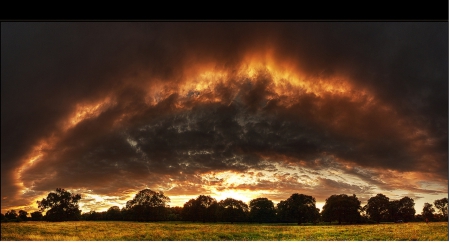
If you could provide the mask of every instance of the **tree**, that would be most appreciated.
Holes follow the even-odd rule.
[[[111,220],[121,220],[122,218],[121,212],[119,207],[117,206],[113,206],[109,208],[106,213],[106,219]]]
[[[197,204],[195,199],[191,199],[183,205],[182,216],[184,220],[189,220],[194,222],[198,220],[198,218],[196,214],[196,210]]]
[[[18,215],[16,211],[14,210],[10,210],[6,212],[5,216],[8,220],[12,220],[17,219]]]
[[[434,209],[432,204],[428,203],[425,203],[423,207],[422,215],[425,220],[432,220],[434,215],[433,214],[435,211],[435,209]]]
[[[397,222],[400,218],[401,220],[401,216],[399,212],[400,205],[400,201],[399,200],[389,201],[389,219],[394,222]]]
[[[261,223],[266,222],[271,222],[275,221],[276,217],[276,211],[274,205],[274,203],[270,200],[266,198],[258,198],[250,201],[250,218],[252,221]]]
[[[414,200],[411,198],[407,197],[403,197],[403,198],[399,200],[398,210],[398,214],[400,218],[406,222],[408,222],[414,220],[415,215],[416,211],[414,207],[415,205]]]
[[[434,206],[440,211],[442,216],[443,216],[444,220],[448,220],[448,198],[441,198],[443,199],[435,200],[434,202]]]
[[[337,220],[340,225],[343,222],[356,222],[360,220],[360,215],[359,210],[361,209],[360,202],[356,196],[357,195],[350,196],[343,194],[339,195],[333,195],[326,199],[325,205],[323,207],[322,216],[325,221],[332,221]]]
[[[135,195],[134,199],[130,200],[126,203],[126,209],[130,211],[132,215],[134,220],[143,221],[156,221],[165,220],[168,212],[166,207],[168,207],[167,203],[170,203],[170,198],[164,195],[163,192],[155,192],[149,189],[145,189],[140,191]]]
[[[36,211],[30,214],[31,216],[31,220],[36,221],[41,221],[43,218],[42,212],[38,211]]]
[[[216,221],[217,219],[216,214],[217,216],[218,203],[216,199],[215,199],[210,196],[201,195],[196,199],[198,206],[198,214],[202,222],[211,221]]]
[[[365,207],[366,213],[368,214],[369,218],[377,222],[378,224],[382,220],[387,220],[389,217],[389,198],[382,194],[378,194],[374,197],[371,197],[368,202],[368,203]]]
[[[128,210],[126,207],[122,207],[121,212],[121,213],[123,220],[128,221],[130,221],[135,220],[133,215],[131,211],[132,210]]]
[[[248,205],[241,201],[242,200],[237,200],[232,198],[228,198],[224,200],[222,200],[218,203],[218,207],[220,218],[223,221],[234,223],[235,222],[244,221],[246,220],[246,216],[249,210]]]
[[[104,220],[105,218],[105,217],[104,213],[100,212],[93,211],[89,211],[91,212],[83,213],[81,216],[82,219],[85,220],[91,221],[92,220]]]
[[[19,210],[19,214],[18,216],[21,220],[26,221],[28,220],[27,214],[28,216],[28,214],[29,213],[23,210]]]
[[[46,220],[51,221],[63,221],[78,220],[81,216],[81,212],[79,209],[78,203],[81,199],[81,194],[73,194],[66,190],[61,188],[57,188],[56,192],[52,192],[48,194],[47,198],[43,198],[42,200],[37,202],[39,208],[42,212],[49,209],[46,213]]]
[[[281,221],[285,221],[289,222],[296,221],[299,225],[304,222],[315,222],[320,218],[319,210],[316,206],[316,202],[314,197],[302,194],[295,193],[291,195],[291,197],[284,201],[280,201],[277,206],[278,213]]]
[[[207,222],[206,221],[216,221],[217,200],[210,196],[200,195],[196,199],[192,199],[185,203],[182,212],[183,218],[187,220]]]
[[[415,211],[416,213],[414,206],[415,205],[414,200],[408,197],[403,197],[402,199],[398,200],[390,201],[389,204],[389,220],[396,222],[399,220],[404,220],[402,221],[408,222],[415,219]]]
[[[181,214],[182,216],[182,209],[184,208],[177,206],[174,207],[170,207],[169,209],[168,218],[169,221],[177,221],[182,220]]]

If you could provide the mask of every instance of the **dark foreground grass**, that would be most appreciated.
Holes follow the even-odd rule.
[[[431,240],[448,241],[449,237],[448,222],[428,223],[377,224],[373,225],[324,225],[306,226],[271,224],[237,224],[215,223],[165,222],[147,223],[114,221],[116,222],[91,222],[80,221],[76,222],[61,222],[57,223],[43,222],[1,223],[1,240],[54,241],[100,240],[104,241],[115,240],[126,241],[155,240],[160,241],[165,240],[188,241],[194,240],[205,241],[234,241],[294,241],[307,240],[312,241],[359,240],[370,241],[374,240],[381,241],[407,241],[412,240],[427,241]]]

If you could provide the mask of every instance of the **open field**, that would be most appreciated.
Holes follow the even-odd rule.
[[[118,221],[110,222],[76,221],[78,222],[35,222],[1,223],[1,240],[22,240],[31,241],[38,240],[43,241],[49,240],[53,241],[68,240],[72,241],[81,240],[100,240],[104,241],[111,240],[137,240],[175,240],[179,241],[200,240],[209,240],[270,241],[309,240],[313,241],[344,240],[380,240],[384,241],[403,240],[416,240],[423,241],[434,240],[449,241],[448,222],[428,223],[377,224],[371,225],[320,225],[302,226],[282,224],[237,224],[215,223],[165,222],[151,222],[147,223]]]

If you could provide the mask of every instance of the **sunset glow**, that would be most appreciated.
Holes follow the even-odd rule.
[[[259,197],[267,197],[276,204],[294,193],[301,193],[315,197],[319,209],[332,194],[356,194],[364,205],[370,197],[382,192],[393,200],[408,196],[415,200],[418,214],[424,204],[448,196],[448,23],[302,23],[2,23],[2,213],[12,209],[38,210],[36,202],[58,187],[82,194],[80,205],[83,212],[105,211],[112,206],[123,207],[139,191],[146,188],[162,192],[171,198],[170,206],[183,206],[187,201],[200,195],[210,195],[219,201],[230,197],[247,203]],[[398,38],[401,44],[394,48],[389,44]],[[405,31],[397,34],[396,27]]]

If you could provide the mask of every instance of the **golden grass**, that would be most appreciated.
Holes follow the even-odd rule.
[[[373,240],[390,241],[399,240],[406,241],[412,240],[427,241],[432,240],[449,241],[448,222],[430,223],[377,224],[371,225],[332,225],[298,226],[294,224],[238,224],[216,223],[164,222],[151,222],[147,223],[118,221],[112,222],[93,222],[79,221],[77,222],[35,222],[1,223],[1,240],[52,241],[76,241],[81,240],[100,241],[118,240],[123,241],[127,240],[140,241],[168,240],[185,241],[198,240],[219,241],[223,240],[230,241],[236,240],[243,241],[292,241],[309,240],[313,241],[348,240],[362,240],[369,241]]]

